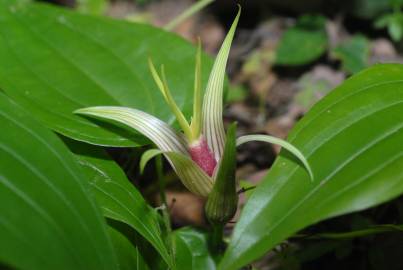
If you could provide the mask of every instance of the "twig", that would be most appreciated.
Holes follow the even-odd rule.
[[[165,30],[169,30],[170,31],[176,28],[178,25],[189,17],[196,13],[215,0],[201,0],[196,3],[192,5],[184,11],[178,16],[172,20],[167,24],[164,27]]]
[[[241,189],[237,191],[237,194],[241,194],[250,190],[252,190],[256,188],[256,186],[252,186],[250,187],[245,188],[243,186]]]

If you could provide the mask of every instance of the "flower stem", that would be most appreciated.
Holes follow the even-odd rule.
[[[211,250],[214,255],[219,255],[223,250],[223,233],[224,225],[220,224],[213,224],[212,227],[212,232],[211,237],[210,248]]]
[[[167,206],[167,202],[166,198],[165,189],[166,184],[165,179],[163,173],[163,166],[162,157],[160,156],[156,156],[155,160],[155,164],[156,168],[158,181],[159,187],[160,197],[162,204]]]
[[[166,197],[165,189],[166,183],[163,171],[163,161],[161,156],[157,156],[155,160],[158,181],[160,194],[160,198],[162,203],[161,212],[167,236],[167,246],[168,246],[173,258],[175,257],[176,250],[172,232],[172,228],[170,219],[170,215]],[[173,261],[173,264],[175,264],[175,261]]]
[[[164,29],[169,30],[169,31],[174,29],[182,22],[194,14],[201,10],[206,6],[212,2],[214,1],[212,0],[201,0],[193,4],[187,9],[174,19],[164,26]]]

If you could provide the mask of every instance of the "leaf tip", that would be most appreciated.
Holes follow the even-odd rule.
[[[238,13],[240,13],[242,9],[241,4],[239,3],[237,3],[238,9]]]
[[[77,109],[72,112],[74,114],[86,114],[90,111],[88,110],[92,107],[87,107],[85,108],[81,108]]]
[[[315,179],[314,176],[313,172],[310,166],[309,165],[308,163],[306,168],[310,177],[310,181],[313,182],[314,182]]]

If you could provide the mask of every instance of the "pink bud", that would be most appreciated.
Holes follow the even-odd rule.
[[[210,176],[212,176],[217,163],[212,152],[209,148],[207,142],[203,136],[201,136],[198,140],[190,145],[189,150],[192,160],[205,172]]]

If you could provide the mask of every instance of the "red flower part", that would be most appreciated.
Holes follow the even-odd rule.
[[[209,148],[206,140],[204,137],[200,137],[200,139],[190,145],[189,149],[190,155],[193,161],[205,172],[210,176],[212,176],[217,164],[217,163],[212,152]]]

